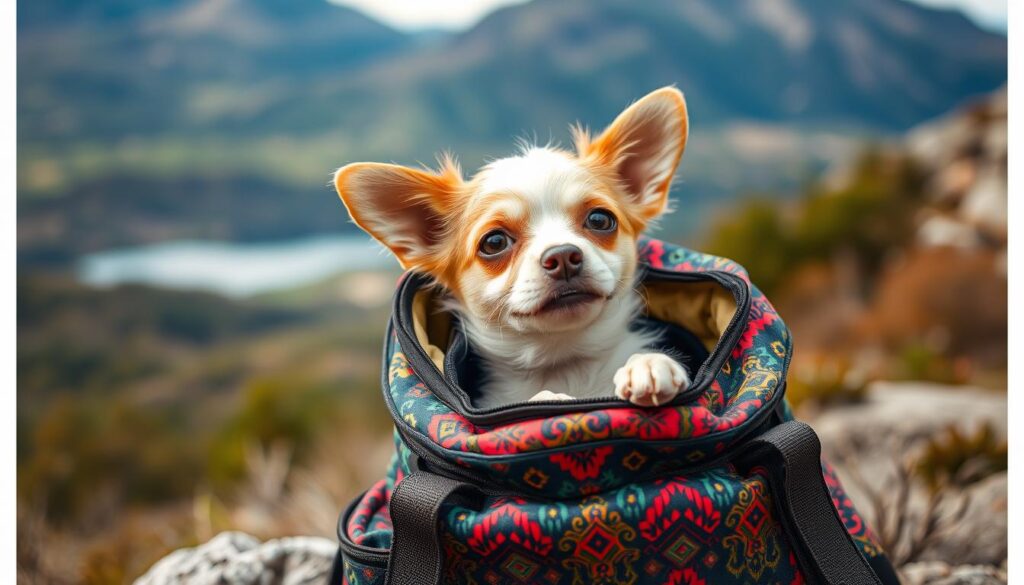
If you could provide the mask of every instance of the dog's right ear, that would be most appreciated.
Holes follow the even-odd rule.
[[[592,158],[608,168],[614,169],[619,180],[631,202],[635,204],[645,222],[662,214],[667,207],[670,185],[686,146],[688,131],[688,118],[685,98],[679,90],[673,87],[665,87],[650,93],[623,111],[601,135],[591,140],[585,131],[576,131],[577,148],[582,156]]]
[[[335,175],[335,187],[354,222],[360,227],[391,250],[405,269],[423,268],[433,263],[440,251],[437,246],[446,228],[447,220],[462,183],[461,174],[456,164],[449,159],[444,159],[440,171],[432,172],[390,164],[372,163],[352,163],[338,170]]]

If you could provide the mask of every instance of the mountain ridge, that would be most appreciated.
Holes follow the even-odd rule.
[[[381,160],[413,164],[450,149],[468,168],[509,151],[515,137],[534,133],[567,142],[570,122],[601,129],[627,104],[659,86],[674,84],[687,94],[693,132],[681,173],[688,203],[698,206],[747,190],[786,191],[810,179],[860,139],[889,137],[1006,83],[1006,38],[980,29],[961,14],[894,0],[709,0],[629,2],[625,0],[537,0],[498,9],[464,32],[422,35],[398,31],[355,10],[320,0],[95,0],[19,0],[18,63],[19,222],[32,227],[19,242],[59,258],[111,244],[128,245],[138,236],[95,223],[108,217],[147,225],[164,212],[174,225],[160,224],[162,237],[198,233],[257,239],[346,229],[346,217],[327,186],[330,172],[348,161]],[[65,196],[89,211],[89,229],[76,217],[59,215]],[[247,188],[258,192],[260,215],[222,213],[247,204]],[[173,197],[177,185],[193,185],[195,190]],[[86,243],[67,234],[93,232]],[[336,222],[323,217],[337,207]],[[272,225],[276,214],[289,225]]]
[[[243,120],[251,133],[347,127],[352,118],[333,114],[327,100],[336,100],[335,111],[374,110],[373,104],[391,104],[390,90],[426,94],[439,100],[488,102],[491,130],[507,132],[511,126],[581,117],[595,124],[651,88],[676,82],[711,122],[746,120],[802,124],[853,124],[884,131],[901,130],[951,109],[969,97],[992,90],[1006,79],[1006,39],[980,29],[959,12],[935,10],[901,0],[836,0],[825,5],[811,0],[694,0],[684,3],[656,0],[639,4],[618,0],[539,0],[498,9],[469,29],[423,48],[412,35],[390,28],[356,10],[321,0],[196,0],[181,5],[162,0],[144,3],[105,0],[85,5],[65,0],[23,0],[20,5],[19,81],[38,94],[51,93],[70,77],[81,84],[70,87],[83,99],[139,100],[161,92],[174,94],[158,126],[151,120],[92,111],[93,125],[80,112],[72,116],[87,134],[111,130],[122,133],[161,132],[243,131],[232,120]],[[247,117],[225,106],[219,117],[189,116],[203,98],[203,84],[242,83],[235,98],[243,102],[248,88],[264,88],[276,79],[296,84],[278,91]],[[47,110],[29,98],[18,114],[27,125],[20,142],[75,137],[74,124],[55,130],[39,120]],[[455,125],[455,132],[473,130],[463,114],[435,111],[431,126]],[[288,108],[322,113],[323,124],[299,124]],[[54,39],[45,29],[56,29],[70,46],[39,46]],[[103,62],[125,61],[124,70],[104,69]],[[379,84],[379,88],[352,88],[352,84],[364,80]],[[75,104],[55,104],[73,113]],[[89,31],[108,23],[113,30]]]

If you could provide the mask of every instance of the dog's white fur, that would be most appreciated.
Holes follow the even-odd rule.
[[[641,309],[641,300],[634,288],[636,266],[635,240],[642,228],[665,210],[670,183],[685,145],[687,129],[685,101],[675,88],[662,88],[632,105],[596,140],[577,130],[577,155],[549,147],[526,147],[518,155],[491,162],[466,183],[450,159],[438,173],[370,163],[351,164],[339,170],[334,183],[356,223],[391,249],[406,267],[425,271],[450,290],[444,307],[458,315],[470,343],[483,360],[486,376],[475,405],[486,408],[530,400],[562,400],[610,395],[644,406],[664,404],[690,383],[686,370],[670,356],[648,350],[655,337],[651,332],[631,332],[628,328]],[[552,277],[542,267],[544,252],[563,244],[577,247],[583,261],[578,276]],[[512,242],[496,261],[478,250],[481,240],[497,228]],[[613,234],[594,231],[582,218],[596,209],[611,213],[618,223]],[[591,295],[590,299],[552,310],[549,302],[568,286],[567,281]]]

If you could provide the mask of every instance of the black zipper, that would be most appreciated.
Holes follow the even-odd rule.
[[[393,323],[388,322],[382,350],[381,382],[385,404],[395,424],[395,429],[401,440],[417,458],[412,463],[412,471],[421,470],[433,472],[460,481],[471,483],[489,495],[524,495],[511,490],[496,490],[486,487],[486,479],[482,473],[456,465],[435,451],[439,447],[429,439],[408,426],[398,411],[390,391],[389,369]],[[786,381],[785,376],[793,353],[789,347],[782,367],[779,387],[768,403],[756,412],[745,424],[745,428],[732,440],[732,444],[739,444],[746,436],[752,436],[781,421],[779,410],[785,395]],[[690,472],[719,465],[728,461],[732,454],[727,454],[693,467],[679,468]],[[676,444],[689,442],[694,439],[683,439],[672,441],[661,441],[666,444]],[[558,449],[547,450],[549,453],[576,448],[572,444]],[[654,475],[663,475],[666,471],[660,470]],[[768,418],[774,416],[777,420],[772,421]],[[709,358],[705,363],[710,363],[713,358]],[[730,323],[729,329],[733,327],[735,323]]]
[[[527,494],[507,489],[497,489],[488,485],[484,480],[465,470],[457,468],[428,450],[417,440],[410,440],[416,433],[403,433],[401,423],[397,423],[396,428],[402,439],[419,459],[428,461],[427,465],[418,462],[411,471],[425,471],[441,475],[470,484],[483,495],[491,497],[511,496],[536,498],[534,494]],[[348,503],[338,520],[337,533],[343,555],[361,564],[382,568],[387,568],[391,550],[366,546],[353,542],[347,532],[348,521],[355,508],[365,497],[364,492]],[[752,420],[734,443],[740,443],[743,437],[757,435],[782,422],[780,411],[781,400],[785,393],[785,382],[783,381],[770,404],[758,411],[756,423]],[[632,479],[630,483],[640,483],[677,474],[692,475],[729,464],[738,453],[728,453],[694,466],[684,466],[647,472]],[[393,405],[387,400],[389,411]],[[559,498],[550,497],[545,499],[555,500]],[[565,499],[570,499],[577,496],[570,496]]]
[[[411,368],[439,400],[474,424],[485,426],[588,409],[632,407],[629,403],[613,397],[601,397],[562,401],[520,402],[487,409],[478,409],[473,407],[466,392],[454,385],[437,367],[417,340],[413,326],[412,303],[416,292],[430,284],[426,276],[411,272],[401,283],[395,297],[392,320],[392,325]],[[675,397],[668,405],[683,405],[702,395],[723,365],[745,329],[751,301],[749,285],[741,277],[725,271],[677,272],[641,264],[640,280],[645,283],[658,282],[698,282],[715,281],[731,292],[736,300],[737,310],[725,331],[708,358],[698,369],[689,388]]]
[[[484,473],[475,471],[454,465],[441,456],[434,452],[435,444],[415,432],[403,428],[404,421],[395,424],[401,439],[416,456],[418,460],[414,462],[412,471],[420,470],[438,474],[459,481],[470,483],[488,495],[527,496],[532,497],[536,495],[509,489],[496,489],[487,485],[488,481]],[[743,429],[729,442],[733,445],[741,445],[746,438],[756,436],[779,423],[778,411],[785,394],[785,382],[783,381],[769,402],[756,412],[745,424]],[[736,456],[736,452],[727,452],[722,455],[692,466],[682,466],[671,469],[661,469],[637,476],[630,481],[637,482],[664,476],[671,473],[695,473],[725,464]],[[694,440],[692,438],[672,441],[660,441],[659,444],[675,446]],[[571,445],[545,451],[549,454],[564,450],[577,449],[579,445]],[[610,441],[603,441],[601,445],[607,445]],[[547,499],[560,499],[549,495]]]
[[[362,564],[386,569],[390,553],[388,549],[374,548],[359,544],[352,541],[347,532],[348,521],[356,506],[364,497],[367,492],[363,492],[349,503],[339,517],[336,531],[341,549],[344,557],[351,559]]]

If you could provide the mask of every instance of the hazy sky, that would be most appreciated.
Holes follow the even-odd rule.
[[[455,29],[468,27],[497,7],[527,1],[520,0],[330,0],[337,3],[353,6],[395,27],[410,29],[428,27],[437,27]],[[1005,31],[1007,16],[1007,0],[912,0],[920,3],[934,6],[959,7],[980,24],[988,28]]]
[[[989,28],[1005,31],[1007,20],[1007,0],[914,0],[919,3],[933,6],[952,7],[959,7],[980,24]]]

